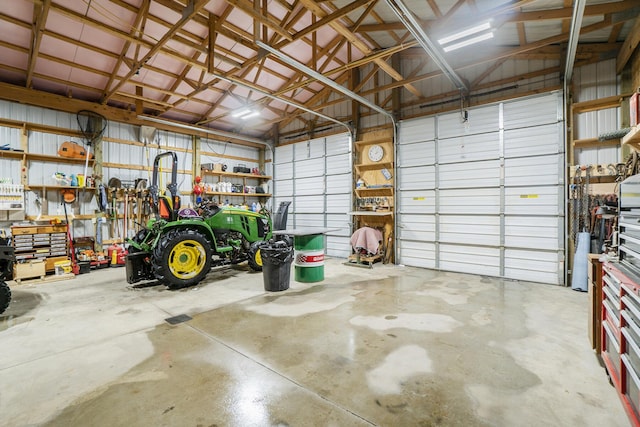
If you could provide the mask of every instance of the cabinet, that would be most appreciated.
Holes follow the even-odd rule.
[[[602,325],[602,357],[607,371],[633,426],[640,426],[640,279],[633,270],[621,263],[612,263],[606,262],[603,266],[601,321]]]
[[[215,200],[220,204],[230,197],[241,198],[246,205],[247,200],[259,201],[262,205],[273,195],[270,193],[258,193],[256,188],[273,178],[271,176],[221,171],[214,171],[202,169],[201,173],[205,187],[204,196],[211,199]]]
[[[395,194],[394,183],[394,154],[393,135],[392,130],[364,134],[363,138],[355,142],[354,176],[356,181],[354,190],[355,210],[349,213],[353,217],[354,230],[364,227],[371,227],[381,230],[383,237],[382,244],[376,254],[366,254],[354,252],[349,258],[349,262],[372,264],[378,261],[393,262],[393,242]]]
[[[63,259],[67,259],[69,244],[66,224],[59,224],[57,225],[39,225],[11,226],[11,232],[13,237],[12,242],[15,253],[16,263],[27,262],[33,260],[43,260],[45,264],[45,271],[54,271],[54,262]],[[23,277],[15,277],[19,279]]]

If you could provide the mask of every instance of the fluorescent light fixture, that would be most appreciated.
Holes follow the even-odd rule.
[[[249,112],[238,117],[242,120],[246,120],[260,115],[260,112],[258,111],[249,111]]]
[[[443,47],[444,52],[448,52],[467,46],[486,40],[493,38],[493,32],[488,32],[478,36],[466,39],[458,43],[456,43]]]
[[[233,113],[232,112],[232,117],[237,118],[239,118],[252,113],[252,110],[248,108],[245,108],[238,110]]]
[[[491,23],[492,22],[488,21],[484,23],[458,32],[444,38],[438,39],[438,44],[443,45],[451,42],[471,35],[477,33],[487,30],[491,29]]]

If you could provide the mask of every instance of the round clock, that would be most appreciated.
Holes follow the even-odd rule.
[[[373,145],[369,148],[368,152],[368,156],[371,161],[376,162],[380,161],[384,155],[384,151],[381,145]]]

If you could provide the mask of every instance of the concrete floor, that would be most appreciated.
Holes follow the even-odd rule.
[[[436,426],[625,426],[630,425],[616,394],[590,348],[586,332],[588,295],[565,288],[378,264],[372,270],[345,266],[337,259],[329,259],[325,271],[325,281],[315,285],[292,282],[288,292],[265,293],[261,275],[241,266],[214,271],[197,287],[173,292],[160,285],[133,288],[126,285],[123,269],[105,269],[60,282],[12,287],[15,300],[0,319],[0,424],[7,426],[43,425],[60,426]],[[183,314],[194,318],[173,326],[164,319]]]

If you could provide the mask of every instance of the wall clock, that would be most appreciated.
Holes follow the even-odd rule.
[[[380,161],[383,157],[384,153],[382,146],[378,145],[373,145],[369,148],[368,152],[368,156],[371,161],[376,162]]]

